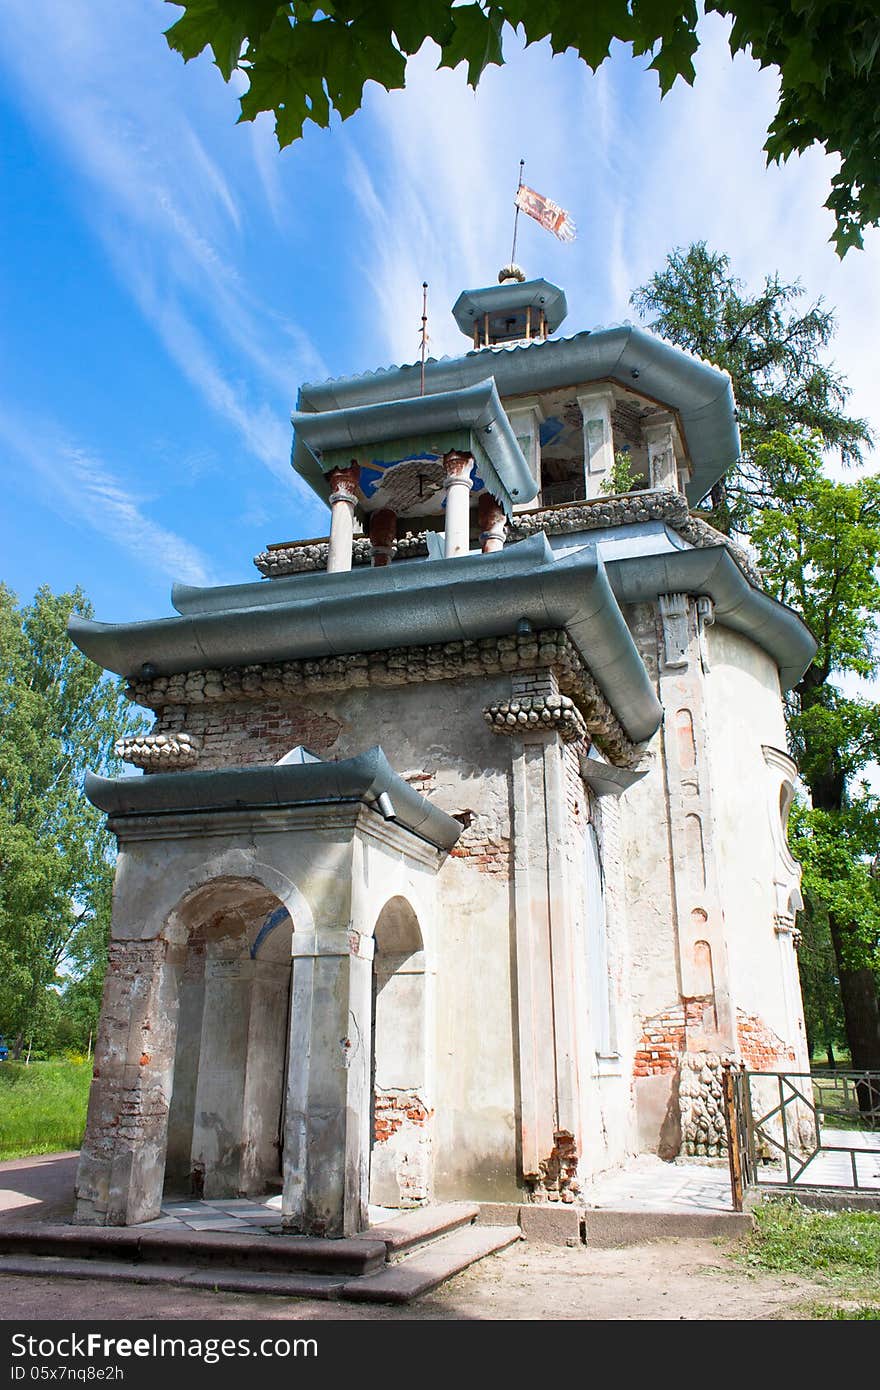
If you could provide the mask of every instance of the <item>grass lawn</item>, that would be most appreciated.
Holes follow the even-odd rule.
[[[819,1212],[805,1210],[793,1202],[766,1201],[755,1208],[756,1228],[741,1256],[751,1267],[774,1271],[787,1271],[827,1281],[835,1302],[816,1306],[811,1311],[813,1317],[822,1319],[865,1320],[880,1319],[880,1213],[863,1211]]]
[[[21,1062],[0,1062],[0,1160],[4,1160],[79,1148],[83,1135],[92,1067],[90,1061],[57,1060],[25,1064]]]

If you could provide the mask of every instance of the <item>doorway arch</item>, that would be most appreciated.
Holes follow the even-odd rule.
[[[259,881],[222,876],[204,884],[185,897],[170,916],[166,931],[185,943],[180,966],[178,1021],[165,1169],[165,1192],[207,1198],[257,1197],[280,1189],[282,1180],[283,1109],[286,1083],[290,1007],[292,918],[280,900]]]
[[[422,1205],[431,1200],[433,1181],[433,1112],[429,1092],[428,1016],[424,942],[417,915],[407,898],[396,895],[385,904],[378,916],[374,932],[372,1048],[370,1201],[373,1205],[394,1208]]]

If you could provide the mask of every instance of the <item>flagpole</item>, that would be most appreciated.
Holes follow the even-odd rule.
[[[515,264],[515,258],[518,222],[520,208],[517,202],[516,207],[514,223],[512,248],[511,255],[511,264]],[[517,194],[523,183],[524,160],[521,159],[519,165],[519,179],[517,187]]]

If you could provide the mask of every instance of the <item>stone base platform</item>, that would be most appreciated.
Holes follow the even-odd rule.
[[[478,1205],[457,1203],[406,1212],[358,1237],[332,1240],[227,1230],[135,1227],[87,1227],[63,1224],[4,1224],[0,1231],[0,1273],[53,1275],[80,1278],[124,1278],[132,1281],[315,1298],[404,1303],[423,1294],[487,1255],[500,1251],[522,1238],[520,1227],[477,1226]]]

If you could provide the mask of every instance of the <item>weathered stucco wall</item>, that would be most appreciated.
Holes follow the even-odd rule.
[[[731,976],[741,1047],[751,1064],[766,1067],[805,1061],[802,1007],[789,938],[776,930],[779,907],[776,882],[787,882],[789,890],[797,890],[798,871],[785,863],[776,846],[783,830],[779,795],[781,778],[764,749],[778,750],[785,758],[786,738],[778,675],[771,658],[741,635],[717,626],[708,631],[710,669],[705,680],[710,727],[709,749],[715,791],[716,831]]]

